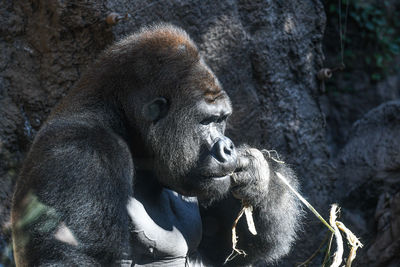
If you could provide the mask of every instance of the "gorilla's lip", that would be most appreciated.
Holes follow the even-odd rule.
[[[209,177],[208,179],[219,181],[229,179],[230,177],[230,175],[227,175],[223,176]]]

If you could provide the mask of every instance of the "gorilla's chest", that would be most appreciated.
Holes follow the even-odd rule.
[[[196,198],[184,197],[173,191],[164,188],[159,194],[142,193],[136,189],[135,198],[131,199],[128,205],[129,214],[132,220],[132,228],[133,238],[132,242],[134,262],[139,265],[151,264],[153,266],[159,264],[165,267],[169,262],[171,266],[177,266],[185,263],[186,256],[196,250],[200,242],[202,233],[201,220],[197,200]]]

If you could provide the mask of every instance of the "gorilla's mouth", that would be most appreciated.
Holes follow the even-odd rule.
[[[212,188],[213,187],[217,188],[224,187],[222,188],[229,187],[230,187],[231,183],[231,178],[230,174],[225,175],[223,174],[221,175],[219,175],[209,176],[200,180],[200,184],[208,188]],[[224,190],[221,191],[225,191],[225,188]]]
[[[231,175],[234,171],[236,166],[225,166],[211,160],[211,162],[206,162],[209,164],[204,164],[203,166],[205,167],[196,168],[196,174],[192,176],[197,176],[200,180],[207,181],[214,181],[229,180]]]
[[[215,180],[216,181],[220,181],[228,179],[230,179],[230,175],[226,175],[224,176],[220,176],[208,177],[207,179]]]

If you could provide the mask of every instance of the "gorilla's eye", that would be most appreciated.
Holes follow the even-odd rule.
[[[204,119],[200,122],[200,124],[205,125],[207,125],[211,123],[216,122],[218,121],[220,117],[218,116],[212,116],[208,117]]]
[[[204,125],[207,125],[211,123],[220,123],[226,120],[228,116],[229,115],[223,115],[221,116],[213,116],[207,117],[207,118],[202,120],[200,123]]]

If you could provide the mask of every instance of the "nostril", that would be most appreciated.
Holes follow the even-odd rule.
[[[233,143],[229,138],[225,137],[223,137],[218,140],[214,145],[212,152],[215,158],[219,161],[223,163],[232,161],[234,156],[234,147]]]
[[[232,142],[230,142],[229,148],[232,152],[234,150],[234,146]]]
[[[231,155],[232,149],[227,147],[225,147],[224,150],[225,154],[230,155]]]

